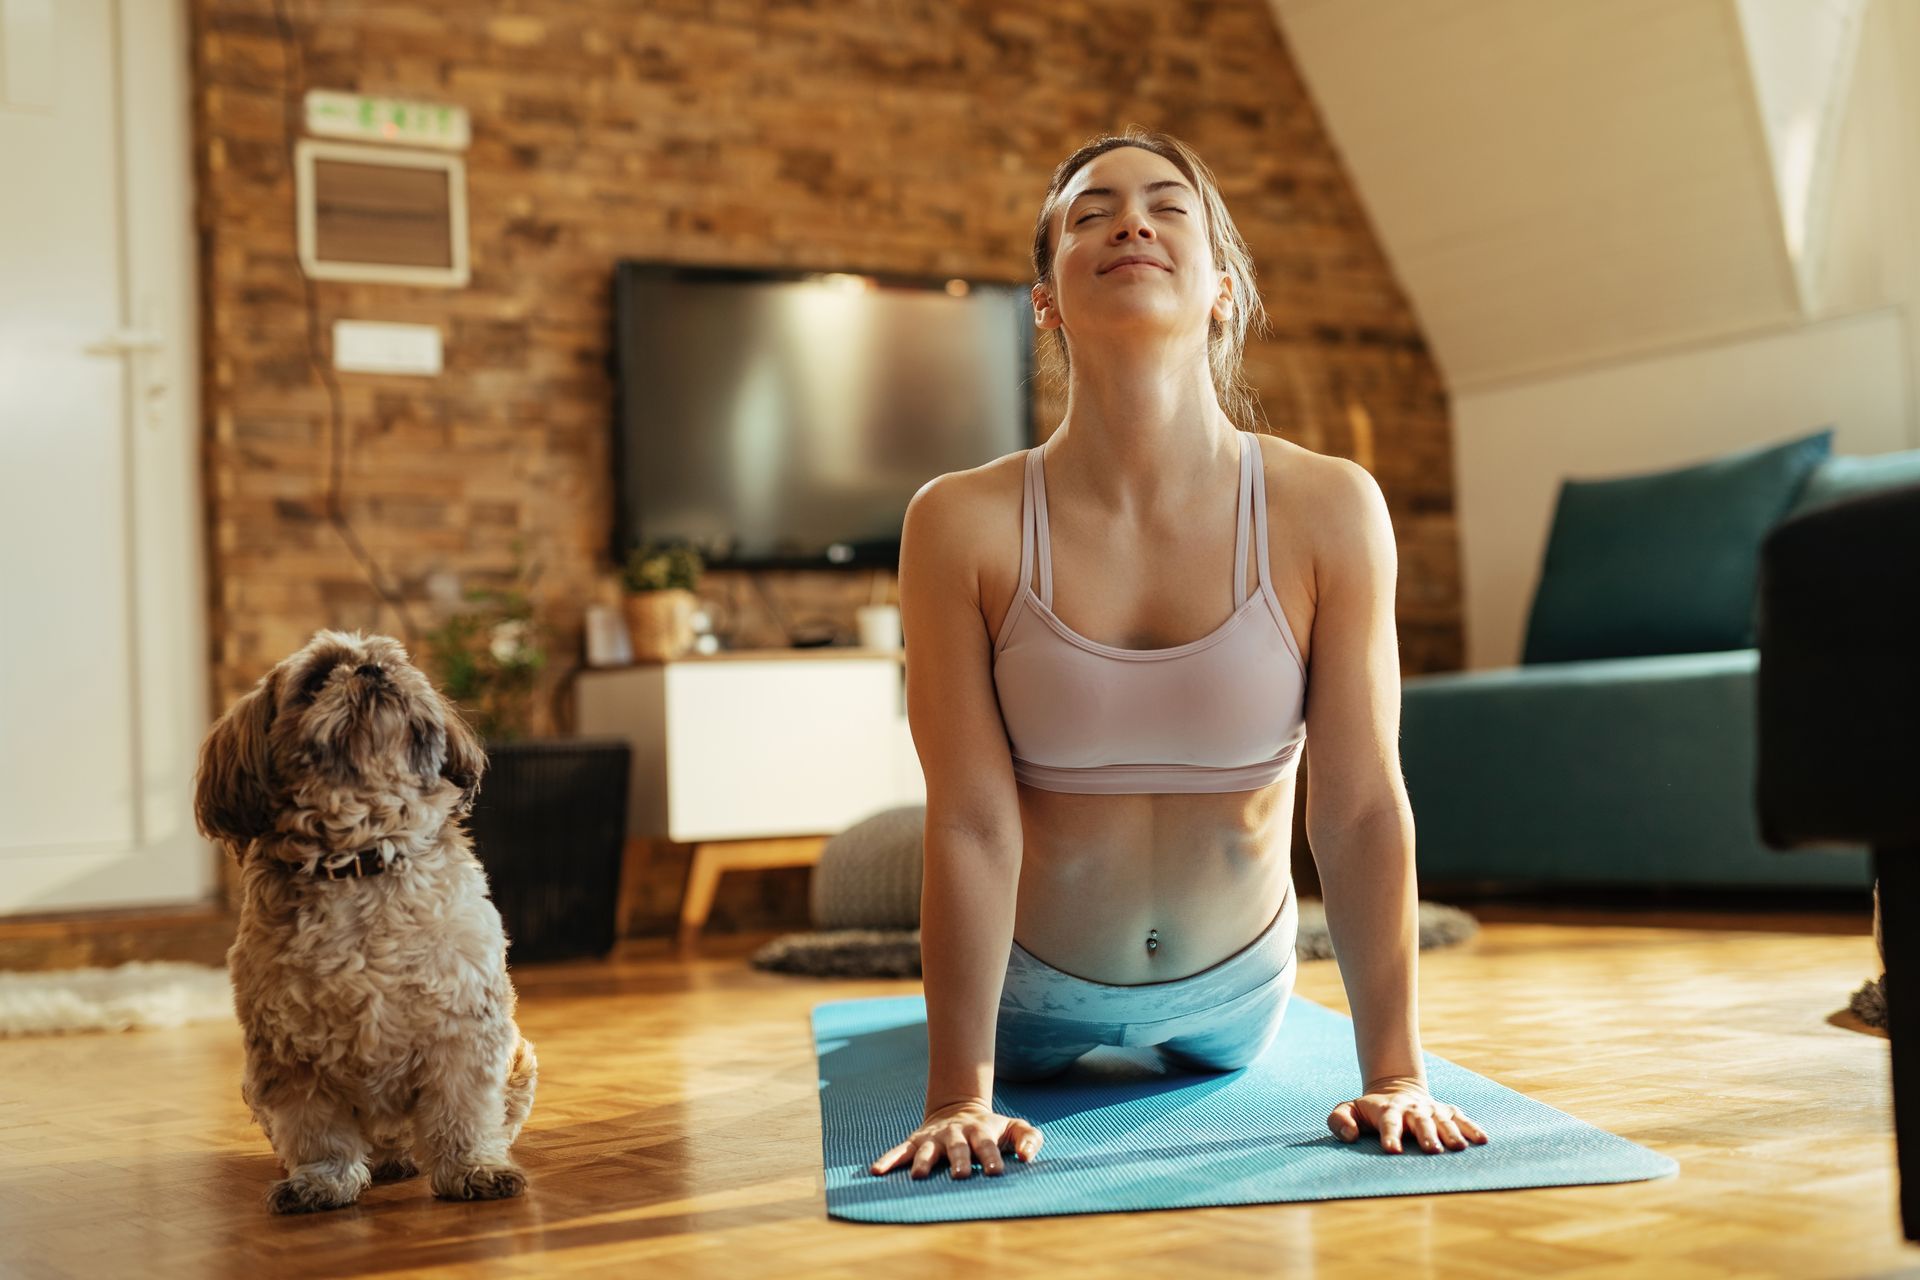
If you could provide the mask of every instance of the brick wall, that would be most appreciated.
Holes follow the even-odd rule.
[[[507,574],[518,541],[538,563],[563,659],[578,651],[580,604],[606,585],[609,485],[608,277],[620,256],[1026,280],[1030,225],[1052,166],[1090,135],[1136,122],[1176,133],[1208,159],[1251,246],[1275,336],[1248,349],[1248,368],[1275,431],[1312,449],[1358,458],[1381,479],[1401,542],[1399,631],[1408,672],[1458,667],[1462,651],[1448,407],[1436,369],[1262,0],[1027,4],[702,0],[611,6],[586,0],[528,0],[503,7],[449,0],[283,0],[299,53],[289,59],[271,0],[193,0],[203,243],[213,686],[220,707],[322,624],[402,630],[325,512],[333,450],[326,391],[308,359],[305,286],[295,256],[286,95],[314,86],[461,104],[472,114],[468,179],[472,284],[456,290],[318,282],[311,287],[323,335],[339,317],[434,323],[445,334],[447,371],[435,380],[343,374],[342,507],[367,554],[424,621],[429,578],[447,571],[476,586]],[[863,575],[764,575],[781,615],[851,615],[873,588]],[[777,642],[758,591],[710,574],[710,589],[730,602],[742,644]],[[1042,390],[1036,420],[1051,426],[1061,408]]]

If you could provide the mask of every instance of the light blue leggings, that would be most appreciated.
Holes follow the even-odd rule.
[[[1238,1069],[1253,1061],[1276,1037],[1295,983],[1298,910],[1291,887],[1277,916],[1255,940],[1218,964],[1179,980],[1135,985],[1106,985],[1061,972],[1014,942],[998,1008],[995,1075],[1013,1082],[1040,1079],[1062,1072],[1078,1058],[1099,1046],[1156,1047],[1162,1057],[1182,1069],[1219,1072]]]

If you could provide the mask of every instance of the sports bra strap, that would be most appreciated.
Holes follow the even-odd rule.
[[[1261,459],[1261,465],[1255,467],[1252,485],[1255,536],[1259,582],[1263,588],[1271,591],[1271,573],[1269,563],[1269,543],[1265,487],[1265,472],[1258,439],[1248,432],[1256,458]]]
[[[1259,582],[1264,585],[1269,579],[1266,510],[1262,468],[1258,466],[1259,448],[1251,433],[1241,430],[1241,469],[1236,515],[1233,601],[1237,609],[1247,598],[1246,566],[1250,531],[1257,542]],[[1022,520],[1021,590],[1031,585],[1037,567],[1039,581],[1038,594],[1043,604],[1051,609],[1053,579],[1046,491],[1040,445],[1029,450],[1024,478]],[[1249,507],[1254,515],[1250,530]]]
[[[1050,609],[1053,601],[1052,594],[1053,579],[1046,489],[1040,445],[1029,452],[1028,483],[1029,502],[1034,514],[1034,524],[1037,531],[1037,564],[1039,579],[1039,595],[1041,602]]]
[[[1246,566],[1249,525],[1248,515],[1253,476],[1251,441],[1243,430],[1239,433],[1241,445],[1241,462],[1236,519],[1233,602],[1236,609],[1243,603],[1246,596]]]
[[[1021,511],[1021,527],[1022,537],[1018,592],[1023,593],[1028,589],[1032,578],[1034,551],[1033,512],[1033,498],[1035,475],[1034,459],[1030,450],[1024,472],[1023,491]],[[1019,608],[1017,595],[1013,608]]]

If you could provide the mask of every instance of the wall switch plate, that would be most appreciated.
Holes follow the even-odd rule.
[[[443,367],[441,334],[437,327],[425,325],[339,320],[333,325],[333,358],[335,368],[341,371],[431,376],[441,374]]]

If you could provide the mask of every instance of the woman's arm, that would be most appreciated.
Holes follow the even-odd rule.
[[[925,1113],[928,1117],[949,1108],[970,1103],[990,1108],[997,1012],[1013,932],[1020,849],[1017,842],[985,839],[963,831],[929,826],[926,835],[921,920],[922,968],[928,1014],[929,1065]]]
[[[1379,1130],[1383,1147],[1398,1151],[1403,1123],[1431,1151],[1486,1139],[1476,1126],[1427,1094],[1417,1009],[1418,905],[1413,816],[1404,786],[1398,751],[1401,684],[1394,618],[1397,554],[1390,516],[1378,485],[1366,470],[1344,459],[1326,459],[1330,472],[1316,494],[1321,542],[1315,549],[1316,601],[1307,706],[1307,833],[1322,885],[1329,932],[1352,1010],[1364,1096],[1338,1108],[1329,1123],[1341,1137],[1352,1138],[1363,1118]]]
[[[1352,1011],[1357,1052],[1366,1093],[1397,1081],[1425,1087],[1425,1072],[1418,1031],[1417,992],[1417,906],[1411,814],[1387,811],[1337,830],[1310,828],[1310,841],[1321,879],[1328,929]]]
[[[902,535],[900,593],[906,651],[909,725],[927,785],[920,947],[928,1014],[929,1076],[922,1126],[872,1164],[873,1173],[884,1173],[911,1159],[914,1177],[924,1176],[944,1158],[955,1177],[969,1176],[976,1158],[987,1173],[999,1173],[1002,1149],[1031,1160],[1042,1138],[1031,1125],[992,1113],[991,1100],[997,1007],[1012,939],[1023,837],[1009,747],[992,679],[992,655],[977,573],[979,511],[991,501],[974,472],[936,478],[917,493],[907,509]]]

